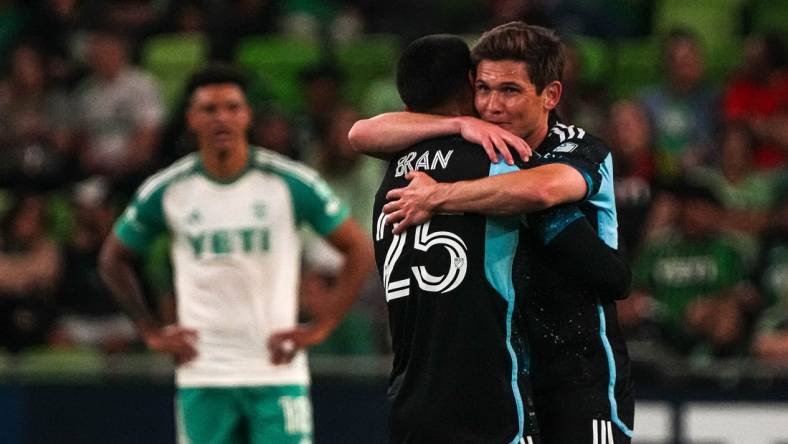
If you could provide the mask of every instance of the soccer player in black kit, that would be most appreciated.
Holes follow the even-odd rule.
[[[568,443],[629,443],[632,435],[634,404],[626,346],[617,327],[614,286],[600,278],[597,286],[572,277],[594,253],[586,241],[566,242],[567,234],[586,222],[612,253],[617,246],[617,229],[609,149],[602,142],[575,126],[563,124],[552,111],[559,102],[562,88],[560,77],[564,63],[562,44],[552,31],[515,21],[486,32],[473,49],[475,104],[480,116],[491,124],[471,119],[407,113],[392,113],[358,122],[351,131],[351,142],[362,152],[389,153],[431,137],[459,134],[488,148],[510,142],[501,127],[523,138],[534,150],[535,161],[532,168],[477,180],[442,183],[436,171],[408,173],[409,186],[389,192],[385,211],[397,234],[442,212],[472,212],[497,215],[530,213],[526,218],[528,229],[522,229],[514,265],[516,312],[522,317],[514,328],[529,339],[530,376],[534,386],[534,399],[543,441],[548,444]],[[590,265],[597,277],[612,276],[601,262]]]
[[[514,288],[525,284],[512,276],[517,248],[522,246],[519,218],[486,217],[476,214],[437,215],[429,222],[394,236],[385,222],[382,210],[388,190],[406,185],[405,176],[417,169],[443,181],[465,180],[512,171],[528,165],[509,166],[502,163],[490,163],[481,148],[455,136],[427,140],[398,153],[391,162],[375,201],[375,245],[378,267],[386,289],[395,358],[388,392],[393,405],[390,423],[391,443],[540,443],[530,388],[530,358],[522,315],[524,291]],[[420,38],[405,50],[398,65],[397,86],[408,109],[445,115],[466,115],[472,113],[472,92],[465,76],[469,68],[468,47],[457,37],[443,35]],[[572,281],[618,297],[626,293],[630,274],[624,263],[603,244],[583,217],[575,217],[577,207],[569,206],[534,217],[534,227],[551,225],[556,219],[572,218],[553,233],[540,248],[563,265],[581,266],[569,274]],[[560,253],[578,242],[586,249],[583,261],[568,263]]]

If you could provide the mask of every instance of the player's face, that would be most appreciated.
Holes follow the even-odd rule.
[[[190,128],[196,134],[199,146],[211,149],[227,149],[246,145],[246,133],[251,121],[251,111],[247,103],[243,92],[237,85],[228,83],[207,85],[197,88],[193,94],[187,117]]]
[[[553,82],[539,93],[530,79],[524,62],[512,60],[483,60],[478,63],[474,83],[476,109],[482,119],[495,123],[530,142],[530,138],[535,134],[546,132],[549,111],[556,106],[560,97],[560,82]]]

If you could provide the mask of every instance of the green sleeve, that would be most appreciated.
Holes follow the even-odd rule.
[[[287,177],[293,197],[296,219],[300,223],[305,222],[312,226],[315,231],[322,236],[330,235],[337,227],[349,217],[349,209],[336,195],[322,178],[316,174],[307,180],[303,178],[294,176]]]
[[[167,231],[163,210],[162,199],[165,187],[162,187],[152,192],[142,193],[143,188],[139,189],[132,201],[115,224],[114,232],[124,245],[137,252],[145,252],[153,243],[159,235]]]

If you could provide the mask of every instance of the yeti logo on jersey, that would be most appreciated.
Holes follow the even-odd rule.
[[[418,171],[433,170],[437,169],[439,164],[441,169],[447,168],[450,158],[454,150],[448,150],[445,154],[442,150],[438,150],[433,153],[426,151],[417,158],[417,152],[410,152],[406,155],[398,159],[395,177],[399,177],[403,176],[409,172],[414,170]]]
[[[201,259],[209,253],[213,256],[218,256],[231,254],[236,252],[240,252],[248,254],[255,252],[268,252],[270,249],[270,234],[268,228],[242,228],[240,229],[225,229],[213,230],[186,235],[187,240],[196,259]]]
[[[565,142],[560,145],[553,150],[553,152],[569,153],[575,150],[578,146],[578,144],[571,142]]]

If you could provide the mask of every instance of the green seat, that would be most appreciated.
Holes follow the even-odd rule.
[[[613,52],[613,58],[610,91],[615,98],[630,98],[639,88],[656,83],[660,78],[659,74],[661,64],[659,44],[655,39],[623,39],[616,42]]]
[[[236,61],[249,72],[252,79],[252,89],[251,94],[253,103],[266,99],[273,99],[284,109],[291,112],[299,109],[303,101],[303,96],[298,77],[300,72],[306,68],[318,64],[322,59],[322,50],[319,40],[282,36],[255,36],[245,38],[239,43],[236,55]]]
[[[755,2],[753,9],[753,30],[760,33],[771,32],[777,32],[782,33],[783,38],[788,38],[788,0],[759,0]]]
[[[141,65],[159,79],[161,83],[163,97],[169,111],[173,111],[182,94],[185,84],[192,73],[206,62],[208,55],[208,42],[202,34],[167,34],[154,36],[146,40],[143,45],[141,57]]]
[[[578,56],[581,65],[580,80],[585,83],[592,84],[604,83],[611,71],[611,54],[606,42],[600,39],[579,35],[573,35],[568,39]]]
[[[708,60],[713,59],[719,48],[727,46],[732,41],[736,40],[741,30],[741,17],[743,0],[661,0],[657,3],[654,18],[654,30],[657,35],[664,36],[673,28],[684,28],[696,33],[708,52]]]
[[[20,354],[16,364],[16,370],[20,378],[26,380],[48,380],[79,381],[94,380],[101,375],[106,366],[105,355],[98,351],[86,349],[58,350],[54,349],[43,348],[26,351]]]
[[[368,34],[358,39],[338,43],[336,47],[336,57],[338,65],[346,77],[346,81],[344,93],[347,100],[352,104],[360,105],[369,86],[377,79],[391,77],[394,73],[400,50],[400,43],[397,36],[386,34]]]

